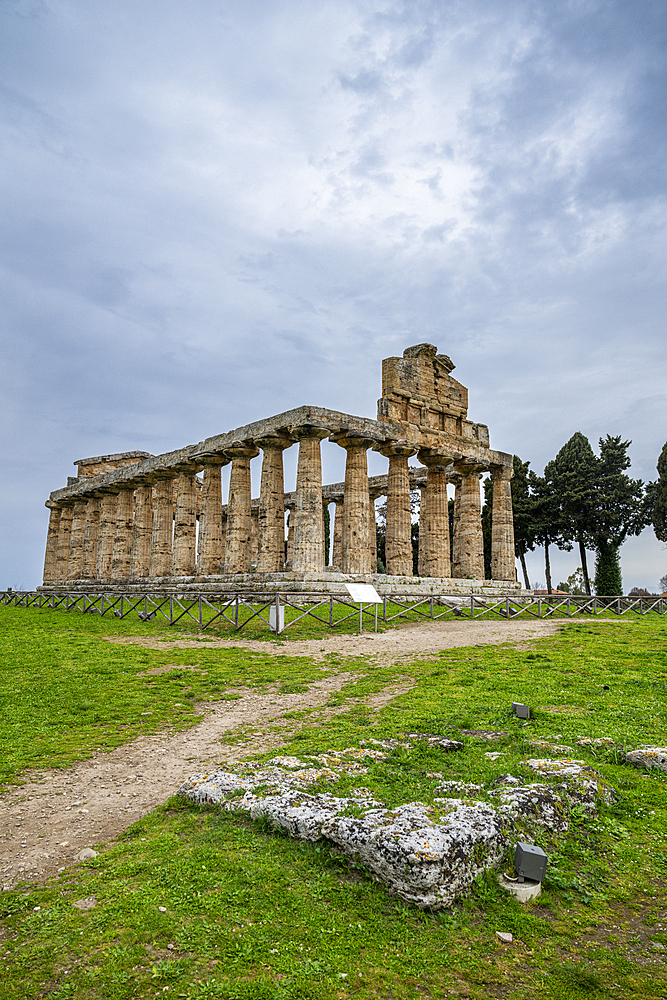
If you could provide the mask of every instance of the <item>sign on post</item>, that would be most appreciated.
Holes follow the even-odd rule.
[[[363,630],[363,604],[375,604],[375,630],[377,633],[377,604],[383,604],[383,598],[378,594],[373,585],[369,584],[350,584],[346,583],[345,586],[350,596],[355,603],[358,602],[360,606],[360,634]]]

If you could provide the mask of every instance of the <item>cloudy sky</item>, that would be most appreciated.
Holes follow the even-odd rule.
[[[64,485],[76,458],[135,449],[157,454],[307,402],[374,417],[383,358],[426,340],[451,356],[470,395],[470,418],[490,425],[492,447],[518,454],[539,472],[576,430],[594,444],[607,432],[631,439],[632,475],[654,480],[657,456],[667,437],[665,337],[666,312],[667,8],[663,0],[174,0],[0,0],[0,277],[3,476],[0,486],[0,587],[33,587],[40,582],[50,491]],[[622,548],[623,583],[654,588],[667,569],[667,552],[649,530]],[[325,442],[323,456],[327,481],[342,479],[344,452]],[[576,553],[553,553],[555,583],[577,568]],[[540,554],[528,558],[531,581],[545,581]],[[371,472],[383,473],[387,461],[372,455]],[[290,487],[296,448],[285,461]]]

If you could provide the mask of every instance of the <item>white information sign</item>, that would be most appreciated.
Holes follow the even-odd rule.
[[[345,584],[347,590],[353,601],[364,604],[383,604],[383,598],[378,594],[373,585],[367,584]]]

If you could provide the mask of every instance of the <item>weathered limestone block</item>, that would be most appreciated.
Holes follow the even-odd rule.
[[[416,449],[406,444],[397,443],[379,450],[389,459],[387,489],[386,528],[385,549],[387,573],[391,575],[411,576],[413,572],[413,564],[411,534],[411,503],[408,458],[416,453]]]
[[[83,551],[83,541],[86,511],[86,505],[85,501],[79,501],[74,505],[70,537],[70,551],[68,560],[67,579],[80,579],[82,575]]]
[[[229,450],[226,454],[232,459],[227,510],[227,525],[225,555],[225,573],[230,574],[250,573],[251,569],[251,488],[250,459],[259,454],[259,450],[250,444]]]
[[[563,791],[570,804],[580,804],[589,814],[594,814],[598,797],[608,804],[614,803],[616,796],[614,789],[603,779],[602,775],[584,761],[569,758],[561,759],[536,758],[527,760],[526,765],[542,777],[558,781],[558,789]]]
[[[153,497],[153,516],[149,576],[154,577],[166,577],[171,575],[172,560],[173,521],[174,510],[172,477],[159,479],[155,482]]]
[[[196,514],[197,492],[196,474],[197,466],[181,468],[177,481],[177,494],[175,515],[172,560],[172,576],[193,576],[195,571],[196,543]]]
[[[294,512],[294,536],[292,558],[292,569],[296,572],[306,572],[321,573],[324,567],[323,550],[322,481],[320,440],[328,434],[328,429],[311,425],[291,428],[292,432],[299,442],[296,490],[296,502]]]
[[[420,461],[428,468],[426,492],[422,496],[424,503],[423,532],[422,536],[422,519],[420,519],[420,529],[421,575],[429,577],[451,577],[448,497],[447,493],[447,473],[446,468],[450,460],[450,456],[430,450],[422,450],[419,454]]]
[[[257,573],[273,573],[283,571],[285,559],[285,517],[284,492],[283,450],[293,444],[293,440],[276,437],[262,438],[258,443],[263,452],[257,531],[258,531]]]
[[[116,511],[115,531],[112,560],[111,575],[113,579],[125,579],[129,577],[131,548],[132,543],[134,512],[134,490],[125,489],[120,491],[117,498]]]
[[[225,554],[222,521],[222,491],[221,472],[222,466],[228,464],[229,460],[222,455],[202,457],[204,468],[199,529],[198,573],[203,576],[221,574]]]
[[[493,486],[491,559],[492,579],[497,580],[515,580],[516,572],[511,484],[513,468],[506,466],[492,466]]]
[[[651,746],[645,745],[635,750],[629,751],[625,756],[626,763],[641,767],[648,769],[658,769],[663,771],[667,771],[667,746]]]
[[[100,509],[101,503],[100,498],[94,497],[87,500],[83,542],[82,577],[86,579],[95,579],[100,520]]]
[[[141,579],[149,577],[153,518],[152,485],[144,485],[137,488],[135,495],[135,511],[130,558],[129,576],[134,579]]]
[[[109,490],[102,495],[100,507],[100,521],[98,539],[98,545],[96,557],[96,570],[95,575],[97,579],[107,579],[111,577],[116,520],[117,492]]]
[[[485,466],[474,463],[457,463],[455,469],[462,476],[459,509],[458,538],[457,543],[460,560],[459,574],[461,578],[485,579],[483,541],[481,514],[480,476]]]
[[[342,572],[352,574],[367,574],[376,571],[376,565],[371,565],[370,514],[370,499],[367,466],[367,450],[373,443],[372,439],[347,433],[334,436],[335,443],[346,449],[346,457],[342,541]]]
[[[50,508],[49,525],[48,527],[43,576],[43,583],[45,584],[54,582],[56,578],[56,563],[58,547],[58,538],[62,509],[60,505],[53,504],[51,501],[47,501],[46,506]]]
[[[569,802],[551,786],[540,783],[532,783],[515,787],[500,788],[496,793],[500,801],[498,809],[501,815],[521,824],[542,826],[555,832],[566,832],[569,828]]]

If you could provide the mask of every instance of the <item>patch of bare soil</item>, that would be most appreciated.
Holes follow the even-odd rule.
[[[185,732],[165,732],[141,737],[113,751],[97,755],[66,770],[52,769],[31,774],[23,786],[0,796],[3,823],[0,832],[0,881],[5,889],[19,880],[41,880],[70,864],[79,850],[109,841],[175,792],[186,776],[200,766],[222,765],[281,745],[297,723],[286,715],[297,710],[315,710],[315,719],[350,709],[348,703],[336,708],[325,703],[356,675],[345,671],[317,680],[303,693],[279,694],[276,686],[260,692],[244,688],[227,691],[239,698],[197,706],[204,715],[202,722]],[[307,655],[319,659],[334,651],[348,657],[371,656],[377,661],[403,664],[406,659],[430,656],[448,648],[494,643],[528,644],[534,639],[556,634],[555,624],[536,620],[529,622],[429,622],[380,634],[365,633],[360,636],[337,636],[279,644],[254,641],[215,639],[203,648],[239,647],[275,655]],[[401,672],[393,684],[363,701],[375,712],[414,685],[413,679]],[[142,644],[156,648],[202,648],[201,641],[184,639],[162,641],[154,638],[133,637],[114,641]],[[242,731],[253,729],[247,738],[233,745],[223,745],[219,740],[233,730]]]
[[[218,638],[197,639],[162,637],[111,637],[108,641],[123,644],[136,644],[155,649],[216,648],[240,648],[277,656],[295,656],[306,655],[318,662],[332,652],[350,657],[371,655],[379,663],[396,662],[405,658],[428,657],[444,649],[465,646],[508,643],[520,647],[536,639],[556,635],[560,625],[550,620],[468,620],[425,621],[415,625],[404,625],[382,633],[364,632],[360,635],[349,635],[330,633],[319,639],[271,641]]]

